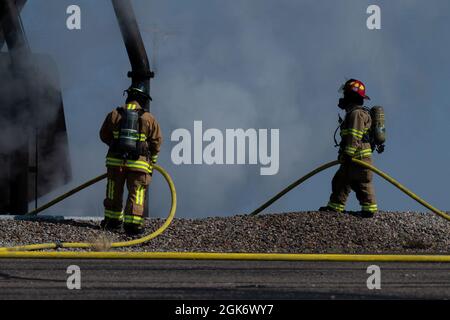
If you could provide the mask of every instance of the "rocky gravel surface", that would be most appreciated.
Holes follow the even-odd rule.
[[[200,219],[175,219],[171,226],[160,236],[143,245],[130,248],[118,249],[124,251],[163,251],[236,252],[287,253],[421,253],[450,254],[450,222],[433,214],[428,214],[413,212],[382,212],[372,219],[364,219],[352,213],[343,214],[319,212],[296,212],[290,213],[261,215],[256,217],[245,216],[219,217]],[[99,221],[79,221],[75,220],[53,221],[42,221],[0,220],[0,247],[58,241],[73,242],[85,241],[95,243],[103,250],[102,243],[120,240],[130,240],[123,232],[109,232],[100,230]],[[164,221],[160,219],[151,219],[146,221],[147,233],[156,230]]]

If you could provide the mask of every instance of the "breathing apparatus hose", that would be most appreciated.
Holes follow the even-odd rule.
[[[160,235],[169,227],[173,220],[176,212],[177,202],[177,193],[172,179],[168,173],[161,167],[157,165],[154,165],[154,169],[161,173],[169,186],[171,194],[171,206],[168,217],[162,226],[152,233],[143,237],[134,240],[111,243],[109,246],[111,248],[128,247],[144,243]],[[71,249],[77,248],[80,249],[89,249],[94,247],[95,243],[81,242],[63,242],[59,243],[36,244],[8,248],[0,248],[0,252],[11,251],[25,251],[44,250],[64,248]],[[47,204],[29,213],[28,215],[35,215],[63,200],[77,192],[82,190],[97,182],[101,181],[106,178],[106,173],[70,191]]]
[[[372,165],[360,160],[353,158],[352,160],[353,162],[370,170],[380,176],[387,181],[399,189],[413,199],[436,214],[440,216],[445,219],[450,221],[450,215],[436,208],[427,202],[411,191],[387,174]],[[340,161],[333,161],[319,167],[309,173],[293,183],[276,195],[270,199],[265,203],[250,214],[251,216],[255,216],[271,205],[293,189],[300,185],[311,177],[333,166],[340,164]]]

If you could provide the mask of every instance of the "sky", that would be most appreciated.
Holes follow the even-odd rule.
[[[449,211],[448,188],[450,154],[448,147],[450,108],[447,95],[450,78],[450,43],[448,39],[450,2],[437,0],[425,1],[412,0],[378,1],[350,0],[244,0],[236,1],[214,0],[132,0],[138,21],[156,76],[152,83],[152,111],[162,126],[164,141],[159,163],[172,175],[176,185],[179,203],[177,217],[198,218],[210,216],[226,216],[248,213],[289,184],[319,165],[336,159],[333,137],[338,117],[339,86],[349,77],[364,81],[371,100],[367,106],[382,105],[386,111],[387,139],[385,154],[373,156],[375,164],[437,207]],[[73,175],[73,182],[38,200],[40,204],[105,171],[104,160],[107,149],[99,140],[98,132],[107,113],[123,103],[122,91],[130,85],[126,75],[130,67],[110,0],[30,0],[23,11],[23,22],[33,52],[50,54],[58,65],[65,108]],[[259,166],[243,165],[176,165],[172,163],[171,152],[176,143],[169,138],[174,130],[184,128],[193,131],[194,121],[202,121],[204,128],[231,129],[237,128],[280,129],[280,168],[277,175],[260,176]],[[314,210],[327,203],[331,189],[331,179],[336,169],[332,168],[316,176],[269,208],[265,212],[284,212]],[[46,211],[50,214],[73,216],[102,216],[106,183],[101,183]],[[380,209],[391,211],[426,210],[377,176],[374,181]],[[169,192],[161,176],[155,175],[150,197],[150,216],[165,217],[169,207]],[[81,8],[82,30],[66,29],[67,7],[73,3]],[[381,7],[381,30],[369,30],[366,26],[368,6],[373,4]],[[353,193],[347,209],[359,209]]]

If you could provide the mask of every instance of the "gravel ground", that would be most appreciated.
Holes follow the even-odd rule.
[[[247,216],[219,217],[200,219],[175,219],[171,226],[160,236],[143,245],[131,248],[119,249],[125,251],[171,251],[234,252],[301,253],[422,253],[450,254],[450,222],[434,215],[412,212],[381,212],[373,219],[363,219],[353,214],[345,214],[318,212],[299,212],[297,213],[270,214],[254,217]],[[34,221],[0,220],[0,246],[6,246],[61,241],[75,242],[84,241],[99,243],[105,241],[129,240],[122,232],[113,233],[100,230],[98,221],[78,221],[74,220],[56,221]],[[145,222],[149,234],[164,222],[160,219],[152,219]]]

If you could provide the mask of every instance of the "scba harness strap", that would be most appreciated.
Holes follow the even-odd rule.
[[[346,123],[344,119],[339,115],[339,121],[338,119],[339,124],[334,133],[334,137],[335,147],[340,147],[340,142],[339,144],[336,137],[339,130],[340,130],[340,134],[342,138],[344,136],[347,135],[352,135],[363,142],[371,143],[371,137],[370,128],[368,128],[363,131],[352,128],[343,128]],[[351,109],[351,110],[347,112],[346,119],[353,112],[358,109],[362,109],[370,115],[370,110],[366,107],[362,107],[358,106]]]
[[[383,111],[381,107],[375,107],[371,109],[364,106],[357,106],[352,109],[348,112],[347,116],[356,110],[360,109],[366,112],[370,117],[372,121],[371,127],[364,130],[363,131],[350,128],[351,129],[344,129],[345,121],[339,115],[339,125],[336,130],[334,134],[335,147],[340,147],[340,145],[337,141],[336,136],[338,131],[341,130],[341,136],[352,135],[359,139],[364,143],[370,143],[373,153],[376,149],[378,153],[382,153],[384,150],[384,139],[381,141],[377,136],[376,131],[380,129],[376,126],[377,117],[381,117],[384,121],[384,115]],[[376,108],[381,109],[381,114],[379,113],[380,111],[374,111]],[[383,122],[382,126],[383,134],[385,131]]]

